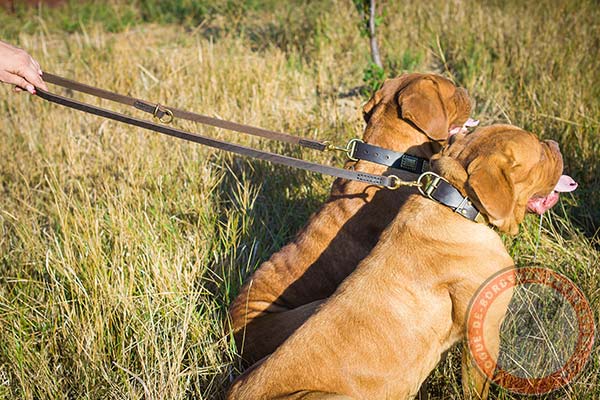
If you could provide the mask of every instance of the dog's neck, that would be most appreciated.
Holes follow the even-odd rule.
[[[440,150],[441,146],[437,143],[432,141],[425,133],[407,122],[403,120],[397,120],[392,123],[386,122],[389,120],[381,120],[378,122],[368,124],[363,135],[363,140],[368,143],[390,149],[396,151],[404,152],[410,150],[413,146],[418,151],[422,151],[422,154],[414,154],[420,156],[429,158]],[[427,148],[420,149],[426,145]]]
[[[408,154],[429,160],[433,154],[437,153],[441,148],[440,144],[432,141],[422,132],[406,122],[397,120],[393,123],[386,123],[385,118],[376,122],[372,119],[367,127],[362,139],[367,143],[387,149]],[[332,188],[332,194],[330,198],[333,202],[332,206],[338,207],[346,216],[336,219],[341,226],[356,213],[359,208],[373,200],[374,196],[378,194],[388,199],[397,197],[397,193],[406,193],[402,191],[389,191],[385,188],[383,193],[379,186],[344,180],[336,180]],[[346,162],[345,167],[363,172],[380,175],[386,173],[389,167],[364,160]],[[409,171],[394,170],[394,174],[403,180],[415,180],[417,175]]]
[[[399,236],[406,235],[414,237],[418,236],[420,242],[439,243],[440,251],[448,251],[447,244],[450,236],[456,249],[460,252],[467,248],[480,248],[488,245],[498,249],[497,251],[503,254],[505,250],[499,235],[490,225],[476,222],[468,219],[444,205],[420,195],[415,195],[409,199],[402,208],[393,224],[393,234]],[[439,221],[445,221],[443,227],[439,225]]]

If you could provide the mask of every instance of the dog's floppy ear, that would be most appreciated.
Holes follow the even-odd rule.
[[[368,123],[370,119],[375,106],[380,102],[383,96],[382,93],[382,89],[378,89],[372,96],[368,101],[363,107],[363,117],[366,123]]]
[[[392,101],[397,92],[402,91],[404,86],[411,81],[419,78],[421,74],[404,74],[398,77],[390,79],[386,79],[381,87],[377,90],[363,107],[363,117],[366,123],[369,123],[376,106],[385,101],[385,102]]]
[[[469,197],[487,217],[490,223],[496,226],[502,231],[514,235],[518,233],[518,225],[524,217],[525,209],[517,204],[514,184],[510,175],[514,163],[512,159],[503,154],[480,156],[471,161],[467,168],[468,177],[467,184],[465,188]]]
[[[426,134],[430,138],[437,141],[446,140],[448,136],[449,123],[447,113],[444,107],[439,91],[438,83],[429,78],[424,78],[416,81],[405,89],[398,97],[398,101],[402,118],[410,121]]]

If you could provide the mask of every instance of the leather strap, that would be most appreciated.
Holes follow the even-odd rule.
[[[165,134],[171,136],[242,155],[256,158],[279,164],[346,179],[392,188],[397,188],[402,182],[399,178],[393,175],[387,176],[376,175],[323,165],[290,157],[254,149],[210,138],[136,118],[58,95],[36,87],[36,95],[48,101],[88,113]],[[124,101],[130,101],[125,96],[112,94],[100,97],[109,99],[118,98]],[[44,74],[44,78],[49,82],[56,81],[55,79],[47,79],[50,74]]]
[[[299,137],[280,132],[265,129],[224,120],[175,108],[169,107],[109,91],[91,86],[46,72],[43,73],[44,81],[66,88],[134,107],[139,110],[149,113],[164,123],[169,122],[173,118],[179,118],[224,129],[288,143],[298,145],[320,151],[330,150],[328,143]],[[425,159],[385,149],[381,147],[365,143],[359,140],[356,141],[353,153],[347,152],[350,158],[356,160],[363,160],[419,174],[428,170],[428,161]]]
[[[420,175],[420,174],[429,170],[429,163],[427,159],[422,158],[372,145],[358,140],[353,147],[353,150],[349,156],[352,158],[368,161],[387,166],[392,168],[399,169],[415,173]]]
[[[451,208],[455,212],[473,221],[478,217],[479,211],[476,209],[468,198],[463,196],[458,190],[450,184],[442,180],[435,190],[431,193],[431,197],[440,203]]]
[[[423,173],[419,178],[417,182],[421,183],[426,176],[429,181],[427,184],[419,188],[420,192],[425,196],[437,202],[450,208],[455,212],[472,221],[484,223],[486,222],[484,217],[472,203],[468,197],[462,195],[461,192],[452,185],[444,178],[432,172]]]
[[[153,103],[133,97],[123,95],[87,85],[58,76],[50,73],[44,72],[43,77],[45,81],[73,90],[134,107],[142,111],[152,114],[162,120],[169,113],[174,117],[196,122],[207,125],[248,134],[298,145],[322,151],[326,149],[326,144],[318,141],[303,138],[283,133],[237,123],[223,120],[170,107],[162,106],[157,103]]]

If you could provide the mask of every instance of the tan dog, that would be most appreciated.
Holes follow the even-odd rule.
[[[362,183],[339,179],[334,182],[331,195],[324,205],[315,213],[293,242],[287,245],[260,266],[251,279],[247,281],[230,307],[230,313],[236,342],[246,362],[254,362],[269,354],[312,314],[316,306],[335,291],[339,285],[371,250],[410,192],[404,189],[393,191]],[[363,141],[374,145],[428,159],[439,150],[447,139],[450,130],[465,123],[471,110],[470,100],[465,90],[457,88],[448,79],[432,74],[409,74],[385,82],[383,86],[363,108],[367,124]],[[347,163],[347,167],[374,174],[383,174],[388,167],[364,161]],[[405,179],[414,178],[413,174],[393,172]]]
[[[513,261],[505,249],[499,235],[489,225],[474,222],[445,206],[418,194],[412,194],[373,250],[330,298],[282,345],[269,357],[254,366],[235,382],[228,399],[372,399],[407,399],[416,394],[420,385],[440,360],[440,355],[464,336],[467,307],[476,290],[495,272],[513,265]],[[507,124],[478,129],[473,134],[461,134],[438,155],[432,159],[432,168],[472,201],[489,222],[502,231],[515,234],[530,202],[551,193],[560,177],[563,166],[562,158],[555,141],[541,142],[532,134]],[[508,302],[509,298],[490,311],[487,318],[491,334],[484,339],[491,354],[498,351],[498,330]],[[475,385],[485,393],[485,386],[480,377]]]

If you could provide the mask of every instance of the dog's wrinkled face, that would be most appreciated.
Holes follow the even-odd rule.
[[[363,114],[366,122],[370,125],[380,123],[381,118],[403,120],[411,124],[435,141],[446,141],[450,132],[462,127],[467,122],[471,109],[471,101],[465,89],[456,87],[452,82],[445,78],[434,74],[404,74],[397,78],[386,80],[381,89],[376,92],[363,108]],[[369,141],[369,130],[367,129],[364,140]]]
[[[432,169],[445,177],[472,200],[475,205],[487,218],[490,223],[496,226],[502,231],[512,234],[518,233],[518,224],[523,220],[526,210],[541,213],[554,205],[558,199],[558,195],[555,191],[572,191],[577,184],[569,177],[562,176],[563,162],[557,143],[551,140],[541,141],[533,134],[511,125],[494,125],[478,129],[472,133],[463,133],[453,136],[450,144],[432,159]]]

